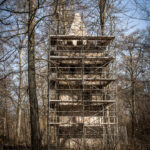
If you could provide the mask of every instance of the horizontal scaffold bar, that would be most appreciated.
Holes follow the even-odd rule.
[[[107,40],[105,41],[109,40],[112,40],[116,37],[112,36],[79,36],[65,35],[52,35],[50,36],[52,41],[54,39],[69,40]]]
[[[108,92],[116,92],[116,89],[106,89],[108,90],[100,89],[95,89],[93,88],[89,89],[91,88],[87,89],[89,88],[84,88],[84,91],[95,91],[106,92],[110,91]],[[73,89],[75,88],[62,89],[57,89],[57,88],[54,90],[59,91],[63,91],[61,90],[70,91],[79,91],[83,90],[83,88]]]
[[[59,134],[60,139],[61,138],[67,138],[65,137],[71,138],[81,138],[79,139],[83,138],[92,139],[90,138],[95,139],[97,139],[98,137],[98,139],[103,138],[104,138],[104,135],[102,134],[93,134],[89,135],[79,134],[71,134],[73,135],[65,134]],[[108,135],[112,137],[115,135],[110,135],[110,134]],[[105,136],[106,136],[106,135],[105,134]]]
[[[103,115],[108,113],[105,109],[105,112],[104,110],[98,111],[95,110],[91,111],[84,111],[86,110],[82,111],[71,111],[73,110],[69,111],[65,110],[66,111],[57,111],[53,109],[50,109],[50,112],[51,114],[56,113],[58,117],[63,116],[69,116],[67,117],[74,116],[78,116],[79,117],[80,116],[81,118],[81,114],[85,117],[103,117],[105,116]],[[109,118],[110,117],[116,117],[116,111],[109,111]]]
[[[77,59],[86,59],[84,60],[88,59],[92,59],[104,61],[111,60],[115,59],[112,57],[92,57],[84,56],[80,56],[76,57],[78,56],[73,57],[71,56],[72,57],[66,56],[50,56],[50,59],[70,59],[68,60]]]
[[[83,44],[79,45],[67,44],[66,42],[65,46],[63,43],[59,42],[57,44],[57,49],[58,47],[67,48],[65,47],[72,48],[84,48],[85,50],[90,48],[94,49],[93,48],[97,49],[102,48],[107,48],[107,46],[103,45],[93,44],[95,43],[89,43],[85,45]],[[114,46],[109,46],[112,47]],[[55,47],[55,46],[54,45],[54,47]]]
[[[105,61],[101,60],[92,60],[94,61],[88,60],[83,60],[81,61],[80,59],[76,60],[72,60],[66,59],[67,60],[63,59],[65,60],[61,59],[51,59],[50,61],[52,62],[50,63],[56,66],[59,66],[66,65],[64,66],[69,65],[67,66],[74,65],[78,65],[79,66],[83,64],[84,65],[97,65],[105,67],[109,65],[108,64],[112,63],[114,59],[104,60]]]
[[[58,103],[77,103],[78,104],[86,102],[85,103],[87,102],[94,103],[114,103],[117,101],[115,100],[50,100],[50,104],[51,102]]]
[[[117,79],[111,79],[107,78],[109,79],[105,78],[100,78],[102,79],[94,78],[95,79],[91,78],[83,78],[85,79],[79,78],[57,78],[53,79],[53,78],[49,80],[53,80],[66,81],[80,81],[84,80],[85,81],[114,81]]]
[[[79,111],[83,110],[88,111],[100,111],[102,110],[107,106],[115,104],[116,103],[96,103],[93,105],[87,102],[87,104],[82,105],[84,104],[75,104],[77,105],[73,104],[62,104],[64,103],[60,104],[56,104],[58,105],[52,104],[50,104],[50,107],[54,109],[57,109],[57,111],[67,111],[65,110],[70,111]]]
[[[99,53],[103,53],[107,54],[108,52],[106,48],[106,46],[96,46],[98,45],[94,46],[85,46],[83,45],[79,46],[75,46],[71,45],[73,46],[67,45],[56,45],[58,46],[51,49],[50,50],[50,51],[59,52],[68,52],[66,51],[70,52],[74,52],[87,53],[96,53],[94,52]]]
[[[58,47],[56,48],[58,49],[53,49],[49,51],[57,53],[63,52],[62,53],[66,52],[73,53],[77,53],[81,54],[86,53],[99,53],[97,54],[103,53],[107,54],[107,51],[104,52],[105,49],[103,48],[95,47],[91,48],[93,47],[87,48],[83,47],[85,48],[80,47],[82,48],[76,47],[71,46],[73,47],[69,46],[71,47],[68,46],[64,47],[60,46]]]
[[[110,124],[115,125],[116,123],[117,122],[112,122],[108,121],[108,122],[99,123],[95,124],[93,123],[87,124],[81,123],[75,122],[77,123],[73,123],[69,122],[71,123],[67,122],[66,123],[64,122],[51,122],[48,124],[55,125],[59,125],[61,127],[65,127],[63,128],[67,127],[66,128],[72,127],[76,127],[75,128],[79,126],[80,125],[81,125],[88,128],[93,128],[91,127],[95,128],[93,127],[97,128],[101,128],[103,127],[99,125],[106,125]],[[113,118],[115,119],[117,117],[115,116],[116,117],[111,117],[108,119]]]
[[[86,66],[82,67],[74,66],[69,67],[69,66],[64,67],[62,66],[52,66],[49,68],[56,68],[61,69],[65,69],[69,68],[67,69],[74,68],[78,68],[76,69],[80,68],[78,69],[84,68],[82,69],[86,68]],[[89,69],[104,69],[105,67],[98,66],[96,67],[92,67],[88,66]],[[102,73],[106,73],[108,72],[104,72]]]

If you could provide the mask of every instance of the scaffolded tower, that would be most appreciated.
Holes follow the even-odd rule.
[[[49,122],[49,149],[103,149],[107,145],[114,146],[117,136],[117,127],[116,104],[116,88],[114,82],[115,80],[113,71],[113,67],[114,57],[109,54],[108,46],[114,38],[113,36],[88,36],[83,23],[79,23],[81,20],[79,14],[75,15],[75,23],[72,24],[69,35],[51,35],[50,56],[50,67],[50,81]],[[79,27],[76,26],[78,22]]]

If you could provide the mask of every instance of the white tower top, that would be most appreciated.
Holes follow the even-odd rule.
[[[74,19],[69,32],[69,35],[80,36],[87,36],[88,35],[84,24],[80,14],[79,13],[75,13]]]

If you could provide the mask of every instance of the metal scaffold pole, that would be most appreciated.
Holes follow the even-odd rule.
[[[50,116],[51,118],[50,113],[50,57],[51,43],[50,45],[51,41],[50,33],[49,32],[48,47],[48,51],[47,49],[48,54],[47,57],[48,55],[47,60],[47,150],[50,150],[50,123],[49,125],[50,121]]]

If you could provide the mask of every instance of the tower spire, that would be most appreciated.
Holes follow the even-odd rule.
[[[80,36],[87,36],[88,35],[84,24],[80,14],[79,13],[75,13],[74,19],[69,32],[69,35]]]

